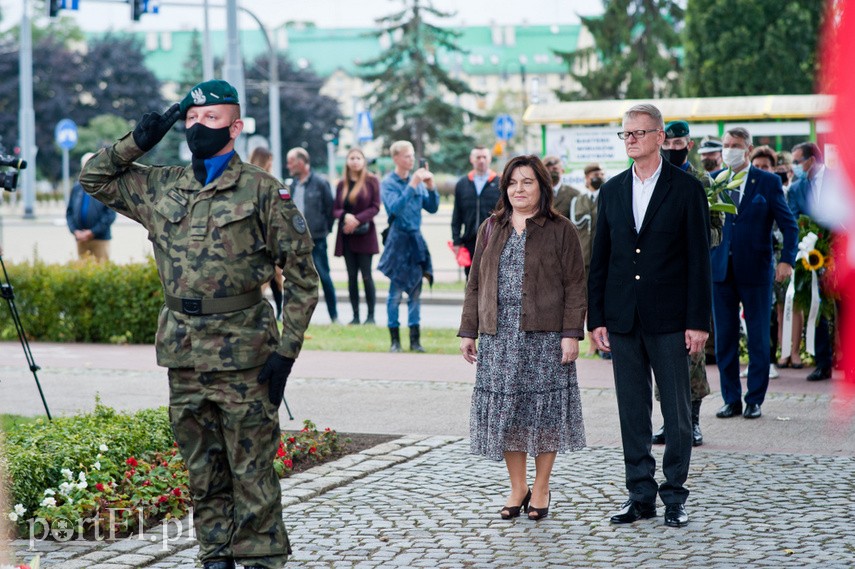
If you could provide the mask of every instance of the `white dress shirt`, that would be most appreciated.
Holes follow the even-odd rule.
[[[643,181],[637,176],[635,163],[632,167],[632,196],[633,212],[636,232],[640,231],[652,194],[662,170],[662,160],[660,156],[658,167],[651,177]]]

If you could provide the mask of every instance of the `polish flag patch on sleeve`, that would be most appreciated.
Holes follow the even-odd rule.
[[[292,197],[291,196],[289,189],[285,188],[280,188],[278,191],[279,195],[282,200],[288,200]]]

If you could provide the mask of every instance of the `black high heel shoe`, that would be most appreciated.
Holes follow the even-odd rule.
[[[529,508],[528,506],[531,498],[531,490],[528,489],[527,493],[519,506],[507,506],[503,507],[500,513],[502,519],[512,519],[520,516],[521,510],[528,512]]]
[[[548,496],[548,500],[547,507],[541,508],[529,507],[527,511],[529,520],[538,521],[548,516],[549,508],[551,501],[551,490]],[[536,514],[536,517],[533,517],[532,514]]]

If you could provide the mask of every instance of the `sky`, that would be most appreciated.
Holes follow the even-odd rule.
[[[455,16],[445,22],[456,25],[521,24],[566,24],[579,22],[578,15],[593,15],[602,12],[601,2],[597,0],[461,0],[433,0],[434,6],[443,11],[456,12]],[[310,21],[321,27],[369,27],[375,25],[375,19],[401,10],[402,0],[242,0],[238,4],[257,15],[266,26],[276,27],[288,21]],[[62,11],[75,18],[84,31],[129,30],[164,30],[203,29],[203,0],[174,0],[178,4],[195,4],[199,7],[169,6],[169,0],[161,0],[160,15],[144,15],[138,24],[131,21],[129,4],[106,0],[79,0],[80,11]],[[3,18],[0,28],[5,29],[19,22],[24,0],[0,0]],[[209,21],[211,29],[225,29],[225,0],[209,0]],[[241,16],[239,26],[249,28],[254,25],[248,16]]]

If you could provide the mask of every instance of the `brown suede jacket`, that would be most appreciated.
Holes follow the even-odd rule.
[[[587,303],[586,280],[582,251],[576,229],[566,218],[559,216],[551,220],[542,215],[527,219],[521,320],[520,325],[522,331],[544,331],[561,332],[562,337],[583,338]],[[477,338],[479,333],[497,334],[498,273],[500,256],[513,228],[510,220],[502,221],[493,216],[479,228],[475,251],[466,290],[461,323],[458,333],[460,337]],[[491,223],[490,235],[485,247],[485,232]]]

